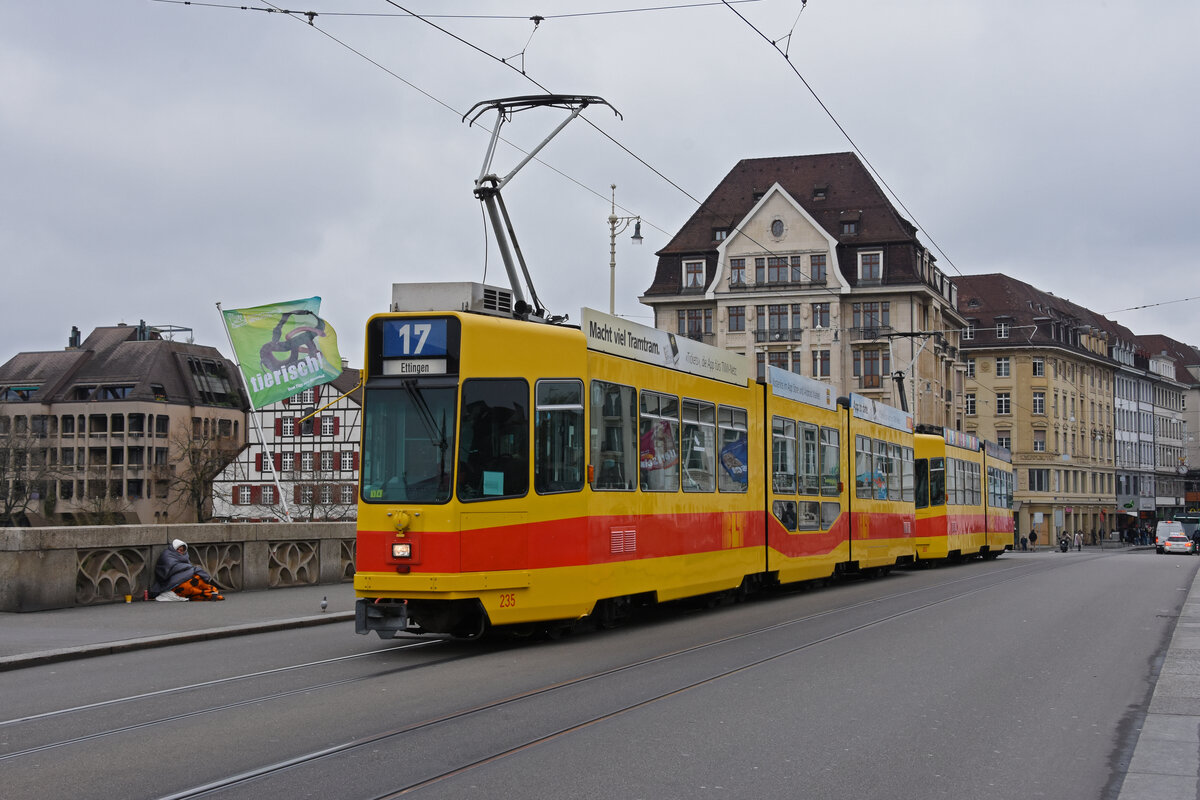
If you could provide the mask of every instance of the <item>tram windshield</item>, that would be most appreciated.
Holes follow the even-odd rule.
[[[419,386],[416,381],[407,381],[400,386],[367,389],[364,405],[364,429],[361,464],[363,499],[373,503],[445,503],[451,498],[451,460],[454,449],[455,386]]]

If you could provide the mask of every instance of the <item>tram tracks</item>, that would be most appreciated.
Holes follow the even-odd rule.
[[[310,785],[322,775],[365,775],[363,761],[395,763],[403,774],[387,777],[388,785],[372,787],[364,796],[376,798],[401,797],[637,711],[733,677],[745,675],[758,668],[845,637],[983,592],[1056,565],[1023,563],[989,573],[990,580],[980,582],[977,574],[893,593],[735,633],[564,680],[551,682],[500,698],[460,708],[250,769],[163,796],[162,800],[179,800],[203,796],[241,796],[245,790],[275,794]],[[799,626],[812,625],[873,606],[888,610],[857,623],[841,625],[782,647],[771,635]],[[449,739],[465,745],[452,753],[436,745]]]

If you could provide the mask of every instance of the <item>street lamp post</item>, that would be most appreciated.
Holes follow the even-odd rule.
[[[640,231],[640,216],[616,216],[615,191],[616,185],[612,183],[612,201],[611,212],[608,218],[610,229],[610,300],[609,311],[610,315],[615,315],[615,271],[616,267],[615,244],[617,235],[624,232],[631,223],[636,223],[633,234],[631,238],[634,244],[641,244],[643,240]]]

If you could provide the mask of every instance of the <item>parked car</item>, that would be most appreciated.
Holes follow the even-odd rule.
[[[1184,531],[1181,523],[1177,521],[1169,521],[1166,520],[1157,522],[1156,531],[1156,552],[1161,553],[1165,552],[1164,547],[1166,541],[1169,537],[1177,534],[1184,535]]]
[[[1163,552],[1168,553],[1190,554],[1194,552],[1193,542],[1181,533],[1168,536],[1163,547]]]

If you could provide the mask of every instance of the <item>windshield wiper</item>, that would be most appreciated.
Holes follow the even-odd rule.
[[[445,420],[439,426],[428,404],[415,379],[409,379],[402,382],[402,386],[409,395],[427,432],[430,441],[436,445],[443,456],[449,445],[445,435]]]

